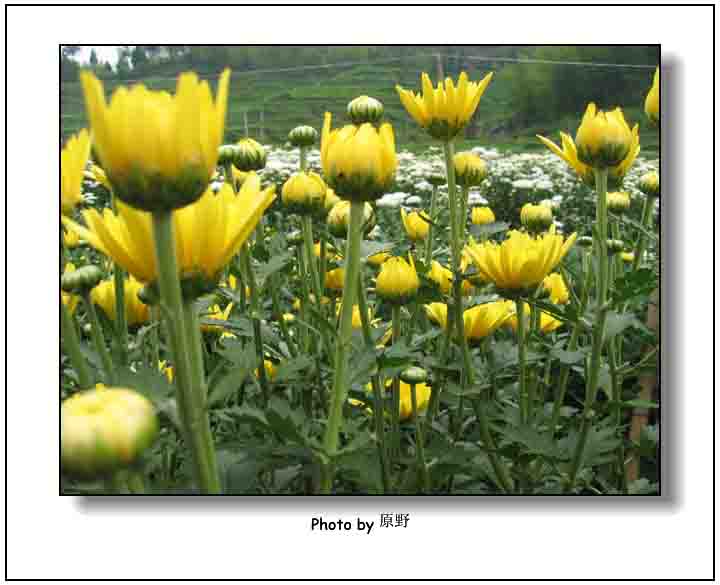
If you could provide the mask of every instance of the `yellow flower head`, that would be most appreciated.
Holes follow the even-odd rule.
[[[233,307],[233,303],[229,303],[225,309],[221,309],[219,305],[216,304],[210,307],[205,318],[208,319],[220,321],[226,321],[228,320]],[[216,333],[224,331],[224,327],[220,325],[201,324],[201,331],[209,333]]]
[[[482,158],[472,152],[468,151],[459,153],[454,156],[453,160],[456,179],[458,185],[468,187],[472,187],[480,185],[487,175],[487,164]]]
[[[562,235],[557,235],[553,225],[549,231],[534,238],[526,233],[513,230],[508,233],[507,239],[500,244],[489,242],[478,244],[473,241],[466,247],[467,251],[481,278],[494,283],[497,288],[503,290],[526,290],[536,286],[558,265],[575,242],[577,234],[573,234],[565,240]]]
[[[478,305],[464,311],[463,315],[464,323],[464,331],[466,339],[471,340],[478,340],[486,337],[490,335],[502,325],[510,317],[511,313],[504,301],[495,301],[488,303]]]
[[[327,187],[325,199],[325,203],[324,210],[326,214],[330,212],[336,204],[342,201],[336,194],[333,188]]]
[[[443,266],[437,261],[433,260],[431,263],[431,267],[426,276],[435,283],[443,294],[449,294],[452,286],[453,275],[451,270]]]
[[[63,230],[63,243],[67,249],[72,249],[77,247],[80,243],[80,239],[77,233],[71,230]]]
[[[90,134],[84,129],[70,138],[61,152],[61,210],[64,215],[70,215],[74,209],[82,200],[82,183],[85,169],[90,153]]]
[[[253,172],[245,182],[239,194],[235,195],[230,185],[223,185],[216,195],[209,188],[200,199],[193,204],[176,211],[173,215],[176,253],[182,278],[202,275],[207,281],[214,281],[255,228],[263,213],[275,198],[273,186],[261,191],[259,178]],[[157,276],[153,239],[151,215],[118,202],[118,215],[107,209],[100,213],[92,208],[82,213],[88,228],[63,217],[64,226],[75,231],[92,246],[112,259],[142,283],[153,283]]]
[[[631,131],[620,108],[607,112],[597,109],[594,103],[590,103],[587,108],[577,132],[575,141],[579,159],[590,166],[603,169],[619,165],[626,157],[630,151],[633,139]]]
[[[403,304],[409,301],[416,293],[420,285],[420,283],[411,255],[409,263],[403,257],[394,257],[389,259],[382,265],[376,281],[376,293],[385,300],[394,303]]]
[[[561,274],[559,273],[551,273],[543,281],[543,286],[545,290],[549,295],[551,302],[555,304],[566,304],[569,300],[569,292],[566,284]]]
[[[127,320],[127,326],[133,326],[143,324],[149,321],[150,315],[149,307],[140,301],[138,293],[144,286],[135,279],[131,277],[124,280],[124,299],[125,313]],[[90,294],[92,302],[96,305],[100,307],[107,317],[114,322],[116,317],[115,285],[114,280],[105,280],[93,289]]]
[[[422,89],[422,95],[416,95],[412,92],[396,85],[396,89],[405,108],[415,121],[433,137],[440,140],[448,140],[454,138],[467,124],[477,108],[480,100],[492,78],[492,73],[487,74],[479,83],[469,82],[467,74],[463,71],[458,78],[457,88],[450,77],[446,78],[444,83],[438,82],[437,88],[433,88],[432,82],[426,72],[421,75]]]
[[[565,133],[561,132],[562,149],[550,140],[537,134],[538,139],[554,153],[564,160],[577,174],[582,181],[591,188],[595,188],[595,180],[592,167],[580,161],[576,145],[572,137]],[[608,168],[608,187],[612,189],[619,189],[628,171],[640,152],[639,133],[639,125],[635,124],[631,132],[631,140],[628,152],[624,159],[618,164]]]
[[[294,173],[282,187],[282,202],[290,211],[303,215],[313,214],[324,209],[325,200],[327,187],[322,179],[318,174],[311,172],[301,172]]]
[[[427,304],[423,306],[430,321],[438,325],[443,329],[447,329],[448,308],[446,303],[434,302],[433,303]]]
[[[548,313],[541,311],[539,323],[539,331],[542,333],[548,333],[557,329],[563,325],[563,322],[557,319]],[[518,324],[516,305],[514,301],[506,301],[510,315],[507,321],[508,326],[516,333]],[[526,328],[527,326],[527,318],[531,311],[529,305],[523,302],[523,310],[525,317]]]
[[[329,230],[335,237],[346,238],[349,225],[351,202],[347,201],[339,200],[332,208],[328,214],[326,220]],[[367,233],[375,226],[376,220],[375,212],[371,203],[365,202],[363,210],[363,219],[362,232]]]
[[[658,66],[654,74],[652,87],[646,97],[645,102],[645,113],[652,122],[657,123],[660,118],[660,91],[659,68]]]
[[[607,203],[607,208],[610,212],[621,214],[630,209],[631,202],[629,193],[617,191],[619,192],[608,192],[606,197]]]
[[[268,359],[264,359],[263,362],[266,375],[271,382],[275,377],[277,373],[277,369],[274,363]],[[260,372],[258,367],[255,371],[255,375],[258,379],[260,376]]]
[[[483,225],[493,223],[497,220],[496,219],[494,213],[490,207],[474,207],[471,211],[471,221],[473,225]]]
[[[321,148],[321,159],[324,175],[337,194],[344,199],[365,201],[374,200],[382,196],[393,184],[397,167],[394,133],[390,124],[384,122],[378,130],[368,122],[359,126],[347,125],[340,129],[331,130],[331,114],[326,112],[322,131]]]
[[[413,415],[411,385],[401,381],[399,383],[400,394],[399,407],[399,419],[402,421],[410,419]],[[425,411],[428,405],[431,394],[431,387],[425,383],[420,383],[415,385],[416,403],[417,410],[419,414]]]
[[[150,401],[140,394],[130,389],[102,387],[75,394],[63,402],[61,409],[61,456],[63,471],[84,477],[97,477],[130,465],[151,445],[157,433],[158,425],[154,407]]]
[[[651,171],[641,176],[637,186],[647,197],[658,197],[660,194],[660,178],[657,171]]]
[[[325,286],[326,290],[337,292],[342,292],[344,285],[344,279],[345,273],[344,268],[340,267],[326,272],[325,279]]]
[[[185,206],[199,198],[205,190],[215,169],[224,130],[229,78],[229,69],[221,75],[215,101],[206,81],[200,81],[195,73],[183,73],[178,78],[175,95],[162,91],[151,91],[141,84],[116,89],[108,105],[105,99],[103,84],[91,72],[81,72],[81,80],[96,151],[117,196],[134,207],[148,211],[173,209]]]
[[[424,211],[407,213],[404,209],[401,209],[401,219],[406,232],[409,239],[414,242],[423,241],[427,236],[430,228],[429,217]]]
[[[92,164],[90,172],[90,176],[93,180],[102,185],[109,191],[112,191],[112,186],[109,181],[105,172],[102,168],[95,164]]]

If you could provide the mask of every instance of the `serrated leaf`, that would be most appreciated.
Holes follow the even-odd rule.
[[[302,355],[296,358],[287,360],[281,363],[276,369],[274,380],[275,383],[285,383],[298,380],[303,378],[302,372],[311,368],[314,367],[314,361],[310,356]],[[310,371],[306,375],[310,376]]]

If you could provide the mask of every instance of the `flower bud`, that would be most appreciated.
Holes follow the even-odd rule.
[[[630,208],[630,195],[626,192],[609,192],[607,195],[607,209],[611,212],[618,214],[622,214]]]
[[[621,252],[620,256],[623,262],[630,263],[634,261],[635,256],[633,252]]]
[[[401,209],[401,217],[404,228],[409,239],[414,242],[424,241],[429,232],[430,225],[429,221],[430,219],[425,212],[414,212],[408,213],[403,209]]]
[[[286,182],[282,189],[282,202],[290,211],[302,215],[309,215],[324,210],[325,199],[327,188],[321,177],[317,173],[300,171],[291,176]]]
[[[233,164],[236,154],[236,150],[235,145],[229,144],[225,145],[221,145],[218,150],[218,164],[224,167],[229,164]]]
[[[308,147],[314,144],[318,137],[318,132],[313,127],[306,125],[298,126],[291,130],[288,135],[288,139],[293,146],[300,147]]]
[[[556,272],[549,275],[542,281],[543,289],[548,295],[552,303],[557,304],[566,304],[569,300],[569,291],[561,274]]]
[[[91,478],[106,475],[137,462],[142,453],[151,445],[157,433],[158,427],[155,410],[151,402],[139,393],[125,388],[101,388],[78,393],[64,401],[61,408],[61,456],[63,471],[70,474]]]
[[[583,237],[578,237],[576,241],[576,245],[586,248],[590,248],[592,247],[594,242],[592,237],[588,236],[581,236]]]
[[[326,191],[326,194],[324,208],[324,214],[327,216],[334,206],[342,200],[337,195],[332,188],[328,187]]]
[[[655,170],[642,175],[637,186],[646,196],[655,198],[660,196],[660,180],[659,175]]]
[[[660,93],[659,70],[659,66],[654,73],[653,84],[645,100],[645,113],[652,122],[657,123],[660,118]]]
[[[394,257],[389,259],[382,265],[378,276],[376,280],[376,292],[378,296],[391,303],[398,304],[404,304],[410,301],[415,295],[420,285],[419,279],[411,256],[409,264],[403,257]]]
[[[328,214],[327,219],[328,230],[336,237],[346,238],[349,225],[351,202],[342,200],[335,204]],[[364,205],[362,230],[365,235],[372,230],[376,222],[376,217],[375,212],[371,204],[366,202]]]
[[[624,249],[624,243],[622,240],[614,239],[607,239],[606,243],[608,255],[613,255],[618,253],[622,253]]]
[[[344,281],[345,273],[344,268],[340,267],[326,272],[325,279],[325,289],[330,292],[341,293],[344,287]]]
[[[402,371],[399,376],[401,381],[411,385],[416,384],[425,383],[428,378],[428,374],[426,370],[420,367],[415,366],[411,366]]]
[[[239,141],[235,146],[235,150],[234,165],[240,170],[245,172],[252,171],[257,171],[263,169],[266,164],[267,156],[264,147],[256,141],[250,138],[246,138]]]
[[[634,138],[620,107],[608,113],[596,109],[595,103],[589,103],[576,135],[577,154],[580,161],[595,168],[605,169],[619,165],[625,158],[629,152]]]
[[[64,292],[70,293],[83,294],[89,291],[93,288],[102,280],[103,274],[102,270],[98,267],[94,265],[87,265],[72,271],[66,271],[63,275],[61,281],[61,287]]]
[[[527,203],[522,207],[520,215],[521,222],[530,232],[539,233],[549,228],[553,222],[553,217],[552,210],[546,206]]]
[[[490,207],[474,207],[471,212],[471,221],[473,225],[483,225],[493,223],[497,220],[496,219],[494,213]]]
[[[478,186],[487,177],[487,166],[484,160],[472,152],[462,152],[455,155],[453,160],[457,185],[468,187]]]
[[[303,245],[304,241],[302,233],[300,230],[295,230],[288,233],[286,239],[287,243],[291,246],[299,246]]]
[[[377,99],[364,95],[356,98],[349,102],[347,109],[348,115],[354,124],[359,126],[365,123],[377,124],[381,121],[384,113],[384,108],[382,103]]]
[[[426,177],[427,181],[432,185],[438,187],[446,184],[447,180],[445,172],[439,170],[430,174]]]

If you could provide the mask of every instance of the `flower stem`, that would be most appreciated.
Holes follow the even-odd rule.
[[[467,209],[469,194],[469,187],[465,186],[461,187],[460,211],[460,215],[459,219],[461,227],[463,233],[467,220]]]
[[[201,393],[204,389],[193,387],[190,356],[190,343],[184,321],[183,303],[174,244],[172,211],[161,211],[153,213],[154,239],[160,296],[166,311],[166,321],[175,369],[175,379],[177,383],[177,395],[178,411],[183,425],[184,435],[190,449],[195,479],[200,489],[208,493],[220,493],[220,478],[213,471],[213,467],[207,456],[213,451],[212,444],[206,444],[210,436],[208,415],[205,409],[205,400]]]
[[[352,201],[346,251],[346,260],[340,323],[334,362],[335,368],[330,410],[323,445],[328,461],[323,461],[320,491],[326,494],[331,493],[334,473],[334,460],[338,452],[339,434],[342,423],[343,408],[347,398],[347,369],[352,330],[352,316],[360,265],[360,245],[364,206],[363,202]]]
[[[322,282],[318,270],[318,264],[315,259],[313,237],[312,220],[310,216],[305,215],[302,218],[302,232],[307,268],[309,272],[315,298],[315,302],[318,313],[322,314],[322,306],[321,302],[322,298],[323,290]],[[321,327],[320,330],[324,348],[329,352],[330,346],[325,327]],[[330,318],[334,318],[333,314]]]
[[[413,417],[415,425],[416,441],[416,446],[417,464],[422,485],[422,491],[426,493],[430,491],[430,481],[425,458],[424,447],[423,426],[420,421],[418,415],[417,399],[416,394],[416,384],[411,384],[410,388]]]
[[[518,359],[519,365],[519,398],[522,422],[527,424],[529,410],[527,385],[525,333],[525,325],[524,304],[519,298],[516,302],[517,326]]]
[[[82,353],[73,316],[63,302],[61,297],[60,304],[62,340],[64,347],[67,352],[78,379],[78,384],[81,389],[86,389],[92,387],[92,376],[88,365]]]
[[[632,267],[633,271],[637,270],[639,267],[646,248],[646,237],[644,231],[639,231],[634,252],[634,257]],[[641,224],[643,229],[648,229],[651,222],[655,198],[646,196],[643,206]]]
[[[593,407],[595,403],[598,386],[606,319],[608,310],[607,306],[609,266],[607,251],[607,183],[608,173],[607,169],[594,169],[597,195],[596,220],[596,227],[594,247],[598,269],[596,297],[596,307],[597,313],[596,322],[593,332],[591,357],[587,382],[582,424],[579,439],[572,460],[566,491],[570,491],[574,489],[578,473],[581,467],[588,436],[593,422]]]
[[[250,297],[251,319],[253,330],[253,339],[258,362],[259,380],[265,403],[269,402],[270,393],[267,373],[265,369],[262,334],[259,311],[260,307],[259,293],[253,269],[249,249],[245,243],[241,250],[242,261],[245,269],[245,273],[248,279],[248,285],[250,289]]]
[[[386,493],[390,490],[390,470],[388,464],[385,440],[385,435],[384,412],[385,412],[382,385],[378,374],[371,375],[371,383],[373,395],[373,414],[383,486],[383,492]],[[370,350],[374,351],[374,344],[371,334],[368,309],[361,269],[358,281],[358,306],[360,313],[362,326],[363,336],[366,346]]]
[[[115,295],[115,304],[116,328],[118,339],[118,355],[122,366],[127,363],[128,355],[127,351],[128,329],[126,312],[125,307],[125,282],[123,270],[117,263],[114,263],[113,272]]]
[[[111,357],[106,345],[101,325],[99,320],[93,303],[90,297],[90,291],[85,291],[82,296],[90,320],[91,330],[91,336],[96,350],[102,362],[105,375],[105,379],[108,384],[114,385],[114,369]]]
[[[392,379],[392,408],[391,413],[392,435],[392,452],[393,458],[397,458],[400,451],[400,383],[399,374]],[[399,343],[401,335],[401,327],[400,312],[401,308],[399,304],[393,304],[392,309],[392,343],[394,347]]]
[[[433,224],[436,220],[438,192],[438,186],[434,185],[433,187],[430,206],[430,219],[434,222],[429,224],[428,232],[425,243],[425,255],[424,262],[427,268],[429,267],[432,259],[434,228]]]

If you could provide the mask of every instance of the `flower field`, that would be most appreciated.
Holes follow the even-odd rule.
[[[396,87],[396,98],[427,136],[426,147],[410,151],[397,141],[379,101],[363,95],[349,102],[346,120],[327,115],[313,126],[291,127],[285,144],[261,144],[249,137],[228,145],[223,138],[229,71],[212,88],[190,72],[180,75],[174,95],[131,85],[106,96],[101,82],[88,72],[81,76],[89,126],[65,143],[61,157],[61,369],[60,373],[62,489],[66,494],[349,494],[606,495],[659,493],[659,396],[655,390],[659,350],[659,159],[644,157],[637,120],[626,120],[620,108],[603,113],[591,103],[577,121],[577,133],[537,137],[547,150],[522,154],[480,144],[455,152],[468,120],[482,115],[482,95],[493,90],[493,77],[433,80],[424,74],[416,87]],[[659,125],[659,81],[657,72],[643,95],[646,117]]]

